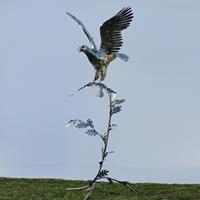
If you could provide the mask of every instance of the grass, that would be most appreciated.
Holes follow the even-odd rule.
[[[85,191],[66,191],[65,188],[70,187],[76,187],[83,186],[88,183],[84,181],[75,181],[55,179],[24,179],[4,178],[0,178],[0,200],[83,200],[86,193]],[[133,193],[129,191],[124,187],[118,184],[99,183],[92,194],[90,199],[93,200],[200,200],[200,184],[158,184],[146,183],[132,184],[133,188],[137,191],[137,194]]]

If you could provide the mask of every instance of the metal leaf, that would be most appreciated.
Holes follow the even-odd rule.
[[[66,128],[72,126],[76,124],[77,120],[66,120],[64,124]]]
[[[124,100],[126,99],[122,99],[118,100],[118,98],[115,102],[115,104],[120,104],[126,101]]]
[[[85,128],[87,128],[88,124],[87,126],[87,123],[81,121],[75,126],[80,129]]]
[[[91,126],[89,127],[94,128],[93,121],[89,119],[87,121],[88,126]]]
[[[115,114],[121,111],[121,106],[114,106],[112,110],[112,114]]]
[[[89,129],[86,131],[86,135],[87,134],[91,136],[95,136],[99,134],[95,129]]]
[[[87,122],[82,122],[84,121],[79,120],[76,126],[76,127],[80,129],[85,128],[89,127],[88,126],[92,128],[94,128],[93,122],[89,119],[88,118]]]
[[[109,171],[105,169],[106,170],[101,170],[98,175],[99,178],[102,178],[108,175]]]

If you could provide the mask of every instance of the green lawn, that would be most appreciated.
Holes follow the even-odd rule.
[[[76,191],[70,192],[65,190],[65,188],[70,187],[77,187],[84,186],[88,182],[80,181],[74,181],[55,179],[22,179],[4,178],[0,178],[0,200],[83,200],[85,194],[87,193],[84,191]],[[175,184],[146,184],[141,183],[137,184],[132,184],[132,186],[137,192],[138,194],[132,193],[122,186],[118,184],[99,183],[92,194],[90,199],[97,200],[200,200],[200,184],[189,184],[185,185]]]

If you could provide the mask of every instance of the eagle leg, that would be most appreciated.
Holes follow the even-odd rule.
[[[95,77],[93,81],[94,82],[99,79],[100,74],[100,70],[98,69],[97,68],[95,75]]]
[[[93,82],[99,79],[100,77],[100,82],[104,80],[106,76],[107,68],[106,66],[102,66],[101,68],[96,69],[95,77]]]
[[[105,79],[107,71],[107,67],[106,66],[102,66],[101,69],[100,73],[101,71],[101,76],[100,81],[103,81]]]

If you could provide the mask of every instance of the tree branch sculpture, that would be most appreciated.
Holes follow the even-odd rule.
[[[96,176],[86,185],[82,187],[74,188],[69,188],[65,189],[68,191],[77,190],[89,190],[84,199],[85,200],[87,200],[92,193],[95,187],[96,182],[100,180],[106,180],[110,183],[116,182],[126,187],[133,192],[136,192],[127,181],[120,181],[114,178],[108,176],[109,172],[108,170],[103,168],[105,160],[110,153],[113,153],[107,151],[110,134],[114,127],[116,127],[116,124],[112,124],[112,116],[120,112],[122,108],[121,104],[126,101],[124,100],[126,99],[117,99],[117,93],[113,90],[102,83],[91,82],[78,89],[77,92],[87,87],[91,87],[94,86],[98,88],[98,95],[99,97],[103,97],[105,92],[107,93],[109,101],[109,109],[108,116],[107,129],[104,133],[99,133],[95,128],[92,120],[90,119],[89,119],[85,122],[81,120],[77,119],[71,120],[67,120],[65,121],[65,125],[66,127],[73,126],[80,129],[87,129],[85,133],[91,136],[98,136],[102,141],[103,142],[101,159],[99,163],[99,165]]]

